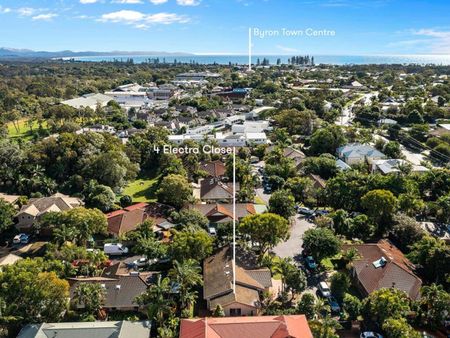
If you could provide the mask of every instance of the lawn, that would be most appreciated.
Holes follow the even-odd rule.
[[[18,131],[12,122],[8,123],[7,125],[9,137],[18,139],[20,138],[25,140],[29,140],[33,137],[32,136],[31,134],[32,130],[36,130],[40,127],[37,121],[33,121],[32,128],[31,130],[30,127],[27,122],[29,120],[25,119],[20,120],[15,123],[18,127]],[[46,124],[44,121],[43,126],[44,130],[46,128]]]
[[[155,202],[156,198],[155,194],[157,189],[157,184],[160,176],[150,175],[146,176],[142,176],[137,179],[126,186],[123,191],[122,195],[127,195],[131,196],[134,202]]]

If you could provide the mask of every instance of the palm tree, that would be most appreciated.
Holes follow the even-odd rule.
[[[77,234],[77,230],[73,227],[68,226],[64,224],[63,224],[57,228],[54,229],[52,233],[54,239],[57,244],[60,245],[64,244],[66,242],[71,242],[76,238]]]
[[[330,312],[330,308],[329,306],[324,299],[320,298],[317,298],[314,304],[314,318],[317,319],[324,318]]]
[[[79,308],[83,308],[86,314],[93,315],[99,313],[103,305],[105,298],[105,292],[103,288],[100,284],[92,283],[80,283],[75,290],[73,299],[73,303]]]
[[[358,250],[355,248],[351,248],[348,250],[343,252],[342,254],[342,258],[348,263],[346,263],[346,267],[349,271],[353,266],[353,262],[359,258],[360,256]]]
[[[169,277],[177,284],[179,288],[180,305],[181,311],[191,305],[190,300],[192,300],[192,293],[191,289],[196,286],[202,285],[203,281],[202,277],[200,273],[201,269],[197,262],[193,259],[189,259],[181,263],[175,260],[172,268],[169,272]]]
[[[146,307],[147,307],[147,314],[148,318],[157,322],[159,327],[163,326],[165,321],[165,317],[170,314],[173,310],[174,302],[170,296],[171,292],[170,278],[164,278],[163,280],[160,274],[155,284],[151,285],[150,288],[136,299],[137,303]]]
[[[287,258],[283,258],[276,262],[274,268],[275,272],[280,274],[281,275],[282,285],[282,291],[284,291],[286,287],[286,277],[289,272],[293,267],[293,263],[292,258],[288,257]]]

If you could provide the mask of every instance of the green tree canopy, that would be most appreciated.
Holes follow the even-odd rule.
[[[331,257],[339,253],[341,247],[341,243],[340,239],[336,236],[332,230],[327,228],[316,228],[314,229],[310,229],[305,232],[303,236],[303,248],[309,253],[316,259],[320,262],[323,258]]]
[[[266,213],[264,214],[250,215],[243,218],[239,224],[239,230],[243,235],[248,237],[251,241],[259,246],[262,255],[282,241],[287,239],[289,236],[289,225],[286,219],[276,214],[270,213]]]
[[[189,183],[185,177],[178,175],[169,175],[164,177],[160,184],[159,188],[156,193],[159,201],[173,206],[177,208],[181,208],[184,204],[190,202],[193,198],[192,193],[192,189],[189,184]]]

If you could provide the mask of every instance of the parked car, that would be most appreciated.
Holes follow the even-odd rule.
[[[108,243],[104,244],[104,250],[105,254],[112,255],[118,255],[127,254],[128,252],[128,248],[124,246],[120,243],[114,243],[116,244],[111,243]]]
[[[317,264],[312,256],[308,256],[305,258],[305,262],[308,269],[313,270],[317,269]]]
[[[149,263],[147,258],[146,257],[142,257],[138,259],[133,261],[133,265],[137,267],[143,267],[147,265]]]
[[[334,313],[340,313],[341,311],[340,305],[339,304],[336,299],[332,296],[329,296],[327,300],[331,310]]]
[[[382,338],[384,337],[380,334],[370,331],[367,331],[362,333],[361,332],[360,338]]]
[[[306,207],[297,207],[298,214],[299,213],[303,215],[309,216],[314,214],[314,211]]]
[[[331,291],[327,283],[325,282],[320,282],[318,288],[322,296],[325,298],[331,297]]]
[[[28,244],[30,239],[30,236],[26,234],[22,233],[21,233],[17,235],[13,238],[13,244]]]
[[[208,231],[210,235],[215,236],[217,235],[217,231],[215,227],[208,227]]]

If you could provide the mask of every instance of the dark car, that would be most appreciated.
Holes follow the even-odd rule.
[[[331,310],[334,313],[340,313],[341,309],[339,304],[335,298],[331,296],[327,300]]]
[[[304,207],[297,207],[298,214],[299,213],[303,215],[310,216],[314,214],[314,211],[308,208]]]
[[[317,264],[312,256],[307,256],[305,259],[305,261],[306,265],[309,270],[313,270],[317,269]]]

